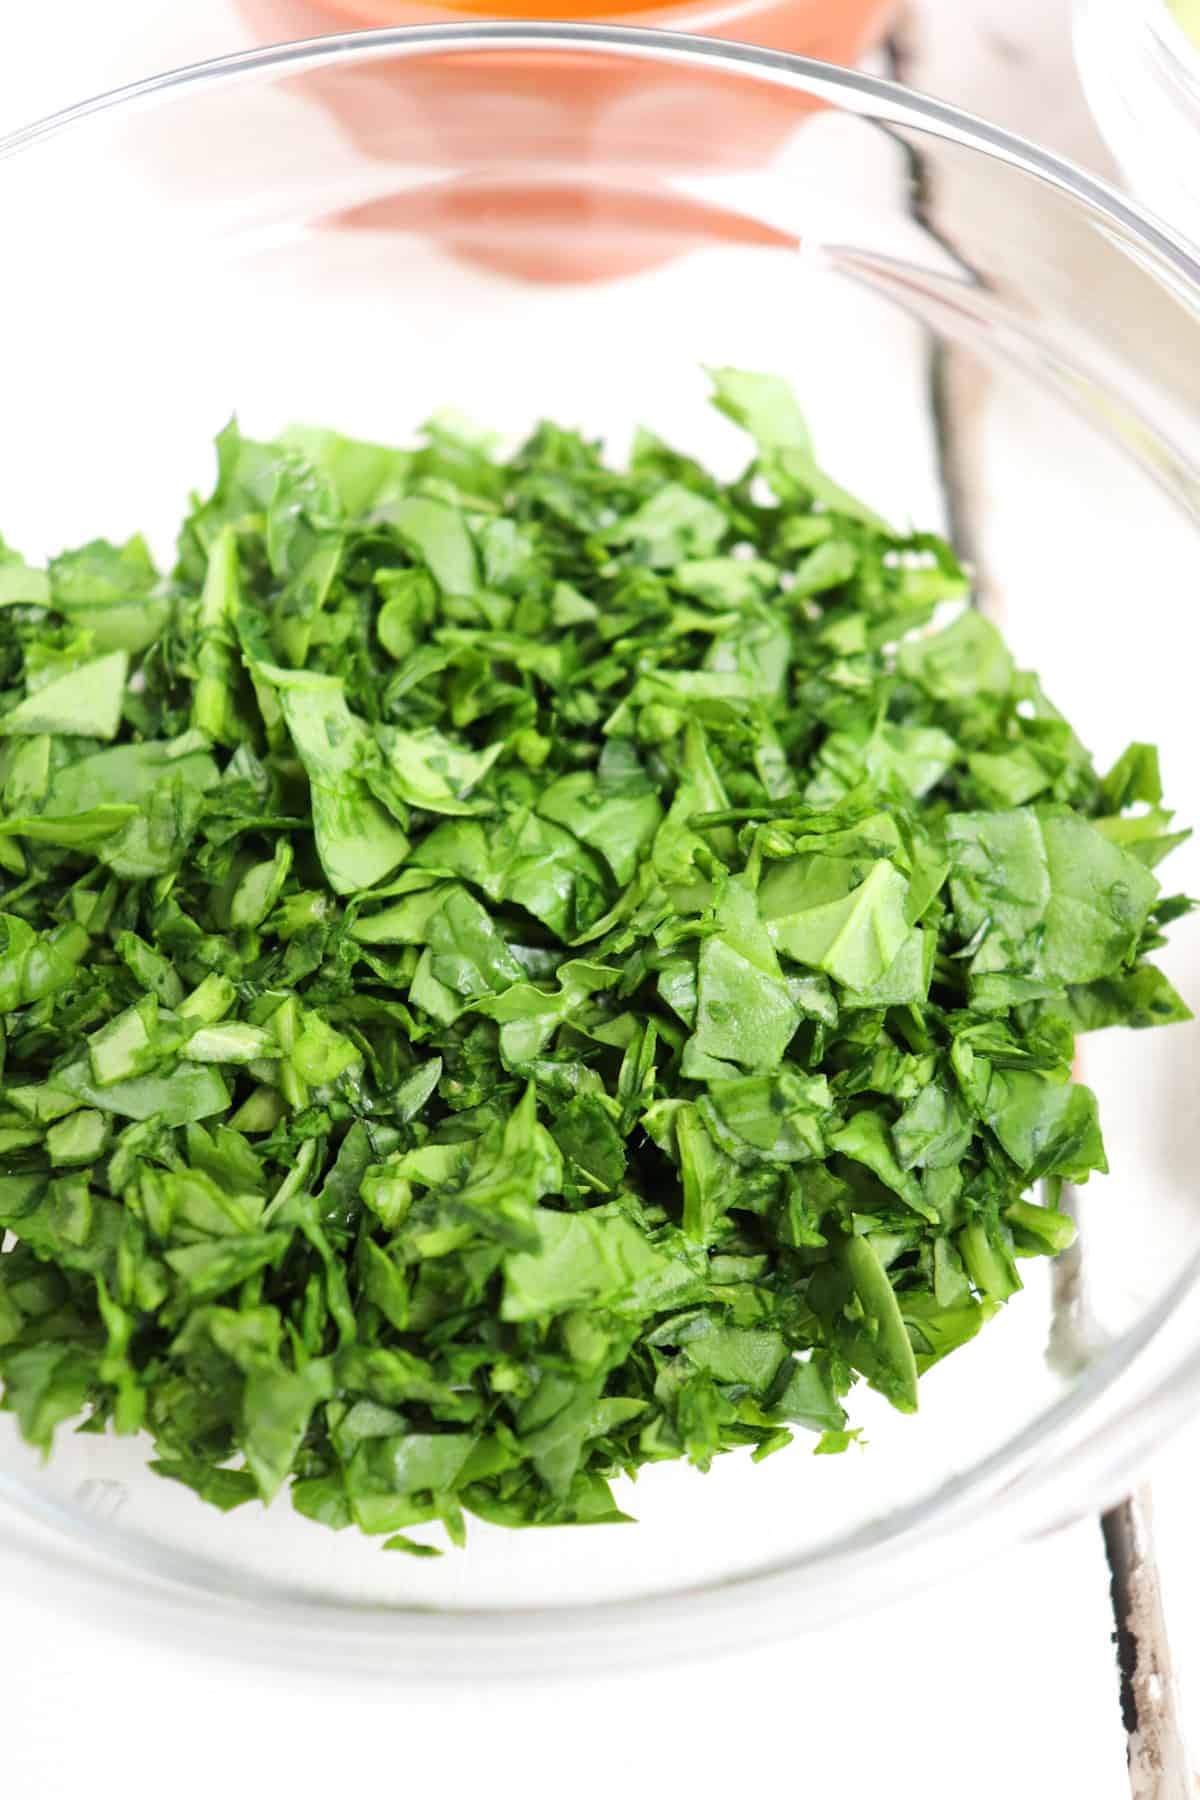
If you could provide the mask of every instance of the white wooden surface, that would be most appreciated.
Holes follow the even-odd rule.
[[[4,1711],[0,1780],[6,1800],[214,1800],[214,1796],[325,1800],[356,1792],[468,1800],[651,1800],[667,1796],[729,1800],[756,1792],[831,1800],[918,1795],[924,1800],[1128,1800],[1098,1532],[1085,1526],[994,1561],[966,1586],[934,1592],[925,1603],[793,1646],[660,1672],[453,1694],[373,1690],[350,1697],[316,1681],[265,1679],[194,1659],[153,1653],[34,1608],[4,1603],[0,1666]]]
[[[269,1790],[309,1800],[361,1781],[429,1792],[591,1796],[685,1790],[702,1800],[762,1783],[776,1791],[851,1796],[919,1792],[935,1800],[1006,1800],[1013,1792],[1122,1800],[1129,1794],[1101,1535],[1091,1521],[998,1558],[970,1579],[857,1627],[705,1666],[484,1694],[338,1693],[293,1677],[270,1680],[145,1646],[6,1596],[0,1616],[0,1693],[5,1697],[0,1788],[11,1800],[53,1800],[86,1792],[140,1799],[168,1788],[177,1800]],[[1105,163],[1070,67],[1066,0],[920,0],[918,48],[920,84],[1101,167]],[[23,11],[0,62],[0,131],[119,81],[236,47],[244,40],[227,0],[46,0]],[[1159,1479],[1158,1523],[1167,1575],[1167,1609],[1184,1666],[1200,1670],[1199,1558],[1191,1552],[1191,1480],[1199,1436],[1173,1450]]]

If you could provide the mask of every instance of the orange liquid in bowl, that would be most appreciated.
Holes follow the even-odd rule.
[[[658,266],[706,241],[748,242],[746,219],[678,193],[669,178],[731,174],[766,163],[816,101],[749,83],[737,74],[589,54],[499,51],[388,59],[299,76],[296,84],[371,158],[454,169],[453,178],[349,210],[332,222],[344,229],[409,229],[431,238],[458,257],[529,282],[612,279]],[[508,16],[483,0],[439,7],[368,0],[242,0],[239,7],[260,42],[269,43],[359,26],[516,18],[615,20],[698,31],[835,62],[852,62],[883,35],[897,9],[896,0],[739,0],[648,7],[637,0],[602,0],[603,12],[561,0],[525,0]]]
[[[380,26],[475,17],[604,22],[618,20],[725,37],[835,62],[852,62],[882,37],[898,9],[897,0],[714,0],[683,0],[682,4],[646,4],[644,0],[602,0],[598,6],[579,5],[576,0],[524,0],[510,10],[482,0],[453,0],[441,7],[423,7],[398,0],[320,0],[320,11],[352,25]]]

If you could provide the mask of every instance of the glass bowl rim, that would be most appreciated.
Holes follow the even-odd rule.
[[[119,1625],[175,1637],[187,1615],[186,1647],[329,1670],[329,1649],[339,1646],[349,1677],[482,1679],[559,1671],[568,1652],[571,1672],[733,1649],[793,1633],[805,1624],[803,1601],[853,1586],[862,1610],[911,1590],[936,1565],[945,1573],[982,1552],[1055,1527],[1116,1498],[1136,1461],[1200,1406],[1200,1341],[1191,1340],[1144,1393],[1126,1394],[1119,1413],[1054,1454],[1058,1430],[1089,1418],[1098,1396],[1120,1391],[1136,1361],[1200,1285],[1199,1248],[1136,1325],[1104,1349],[1069,1391],[963,1474],[841,1539],[772,1566],[657,1595],[553,1607],[436,1610],[326,1602],[127,1535],[108,1522],[77,1511],[0,1472],[0,1497],[14,1532],[0,1539],[0,1564],[14,1586],[76,1611],[86,1598],[105,1613],[116,1600]],[[1200,329],[1200,255],[1185,238],[1104,180],[1028,140],[936,98],[861,71],[732,41],[635,26],[504,21],[402,26],[343,32],[248,50],[174,68],[93,96],[0,136],[0,163],[98,119],[260,76],[397,56],[510,49],[628,56],[657,63],[732,70],[794,91],[842,99],[882,124],[907,125],[1002,162],[1051,185],[1134,240],[1143,264],[1149,251],[1189,295]],[[838,1604],[819,1613],[820,1623],[847,1610]]]

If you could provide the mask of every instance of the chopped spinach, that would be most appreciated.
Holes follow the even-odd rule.
[[[644,432],[623,469],[577,433],[546,422],[509,458],[457,418],[437,417],[411,452],[299,429],[270,444],[221,433],[216,491],[190,508],[172,574],[160,578],[141,539],[69,550],[39,572],[0,544],[0,1229],[0,1380],[22,1433],[43,1451],[66,1422],[151,1436],[155,1470],[225,1510],[287,1490],[305,1517],[426,1555],[410,1529],[437,1520],[461,1543],[464,1513],[507,1526],[621,1521],[609,1480],[661,1459],[773,1453],[802,1430],[824,1455],[853,1441],[843,1402],[858,1378],[910,1412],[924,1371],[964,1343],[1020,1288],[1020,1262],[1071,1242],[1057,1190],[1106,1166],[1095,1098],[1071,1078],[1076,1032],[1191,1016],[1148,954],[1188,903],[1162,893],[1155,867],[1176,843],[1152,747],[1135,742],[1105,775],[967,595],[967,579],[944,541],[893,529],[819,470],[795,399],[771,377],[720,369],[715,403],[755,440],[750,467],[728,486]]]

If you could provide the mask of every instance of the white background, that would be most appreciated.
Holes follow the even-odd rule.
[[[7,1596],[0,1611],[0,1695],[4,1696],[0,1788],[8,1800],[171,1794],[177,1800],[268,1792],[303,1800],[364,1784],[396,1791],[530,1796],[686,1793],[700,1800],[754,1788],[824,1797],[920,1793],[932,1799],[1006,1800],[1014,1793],[1124,1800],[1129,1791],[1099,1525],[1089,1520],[866,1623],[757,1653],[649,1674],[502,1687],[481,1694],[379,1687],[354,1692],[338,1682],[253,1673],[144,1645]],[[7,44],[0,58],[0,131],[122,80],[239,46],[244,38],[225,0],[43,0],[5,23]],[[918,82],[1096,165],[1103,162],[1069,67],[1065,0],[924,0]],[[1170,1622],[1183,1665],[1185,1700],[1189,1665],[1200,1675],[1200,1563],[1191,1552],[1193,1438],[1173,1448],[1158,1475],[1158,1511]]]

